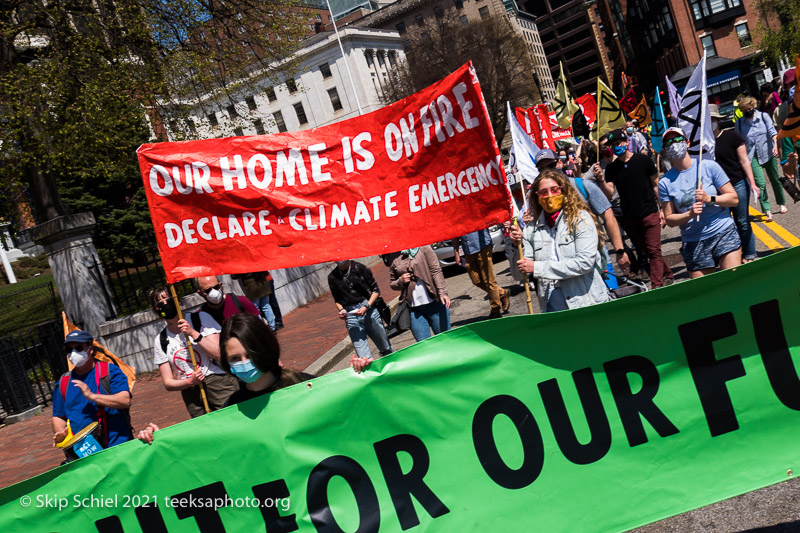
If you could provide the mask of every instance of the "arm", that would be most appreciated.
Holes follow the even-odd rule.
[[[716,195],[715,203],[722,207],[736,207],[738,204],[738,197],[733,186],[728,182],[718,188],[718,190],[721,194]],[[711,195],[707,194],[703,189],[698,189],[695,194],[696,195],[696,199],[704,204],[710,203],[711,199]]]
[[[197,345],[215,361],[219,361],[220,356],[219,347],[219,334],[220,328],[213,328],[208,325],[209,320],[213,321],[210,316],[202,316],[207,314],[203,312],[200,316],[201,320],[201,328],[205,331],[216,331],[213,333],[202,335],[192,327],[190,320],[182,319],[177,324],[180,330],[187,338],[197,343]]]
[[[598,186],[603,192],[610,201],[615,191],[614,184],[606,180],[602,169],[599,163],[595,163],[593,166],[594,173],[596,177],[596,182]]]
[[[661,208],[664,214],[666,225],[670,227],[677,227],[687,223],[692,219],[700,215],[702,211],[702,202],[695,202],[689,210],[684,213],[676,213],[671,200],[665,202],[661,202]]]
[[[534,277],[558,280],[573,278],[590,273],[595,267],[598,250],[598,232],[588,213],[583,213],[577,226],[575,234],[575,243],[576,253],[575,257],[554,261],[547,260],[541,261],[535,261],[533,273]],[[554,241],[553,245],[557,245]]]
[[[67,429],[67,423],[65,419],[60,417],[52,416],[52,425],[54,434],[53,437],[53,446],[63,441],[66,437],[68,432]]]
[[[203,380],[202,370],[199,370],[186,379],[182,380],[175,379],[172,374],[172,371],[168,362],[159,365],[159,372],[163,383],[166,390],[171,391],[178,391],[190,388],[196,385]]]
[[[612,209],[608,208],[603,214],[603,221],[604,219],[606,229],[615,251],[624,249],[623,241],[621,236],[621,232],[615,216],[614,215]],[[622,267],[630,265],[630,260],[625,252],[621,254],[616,254],[615,252],[617,264]]]
[[[654,194],[657,202],[659,198],[658,183],[658,174],[657,172],[649,177],[654,190]],[[659,202],[659,216],[662,228],[666,227],[667,224],[663,207]]]
[[[131,403],[130,398],[130,392],[126,390],[121,391],[108,395],[93,393],[86,384],[79,380],[72,380],[71,383],[76,386],[87,400],[100,406],[115,409],[124,409],[129,408]]]
[[[397,267],[396,265],[397,257],[390,266],[389,273],[390,286],[393,290],[398,291],[402,291],[404,285],[402,278],[398,276]]]
[[[740,163],[747,177],[751,189],[755,195],[759,195],[760,190],[755,181],[753,176],[751,163],[744,143],[737,148],[737,155]]]

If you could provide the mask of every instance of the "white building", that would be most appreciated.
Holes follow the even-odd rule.
[[[353,81],[352,85],[336,36],[333,32],[323,32],[304,41],[304,46],[293,55],[299,65],[293,77],[284,77],[279,84],[265,74],[259,79],[258,73],[232,97],[219,98],[214,95],[192,102],[181,102],[190,107],[189,124],[182,125],[201,138],[206,138],[269,134],[285,131],[296,131],[322,126],[357,116],[359,112],[355,94],[364,114],[384,106],[381,100],[382,88],[388,79],[388,72],[405,57],[403,50],[403,40],[396,31],[349,27],[339,31]],[[182,138],[181,132],[173,131],[181,125],[173,123],[166,126],[170,141]]]

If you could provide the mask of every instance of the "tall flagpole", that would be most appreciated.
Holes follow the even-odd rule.
[[[331,19],[339,46],[345,65],[356,103],[358,109],[359,115],[363,115],[363,111],[359,99],[347,58],[345,54],[341,39],[338,30],[335,20],[335,18],[330,5],[330,0],[326,0],[327,7],[331,15]]]

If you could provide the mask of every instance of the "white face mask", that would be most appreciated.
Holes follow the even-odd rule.
[[[88,351],[78,351],[73,349],[73,350],[68,357],[70,361],[74,366],[79,367],[86,363],[89,358]]]
[[[220,304],[223,300],[223,294],[221,290],[217,289],[212,289],[206,294],[206,298],[208,302],[214,304]]]

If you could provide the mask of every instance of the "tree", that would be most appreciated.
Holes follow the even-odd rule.
[[[765,60],[773,64],[788,57],[789,61],[793,66],[793,59],[795,54],[800,54],[800,0],[763,0],[757,3],[760,19],[756,33],[759,45]],[[779,24],[772,24],[768,21],[777,19]]]
[[[99,224],[95,237],[98,247],[124,252],[152,240],[152,231],[136,156],[136,147],[153,139],[163,140],[163,120],[181,122],[186,118],[180,102],[210,94],[220,104],[247,80],[249,73],[288,56],[308,31],[308,14],[293,0],[49,0],[13,0],[0,3],[0,166],[3,170],[4,189],[28,189],[38,223],[78,211],[93,211]]]
[[[424,29],[410,38],[406,51],[406,60],[391,72],[389,81],[384,88],[383,101],[391,103],[416,92],[440,79],[471,60],[476,70],[498,144],[502,143],[507,127],[506,102],[525,107],[541,100],[533,79],[533,67],[526,50],[525,42],[513,29],[510,22],[504,18],[495,18],[463,24],[460,20],[451,16],[442,16],[426,22]]]

